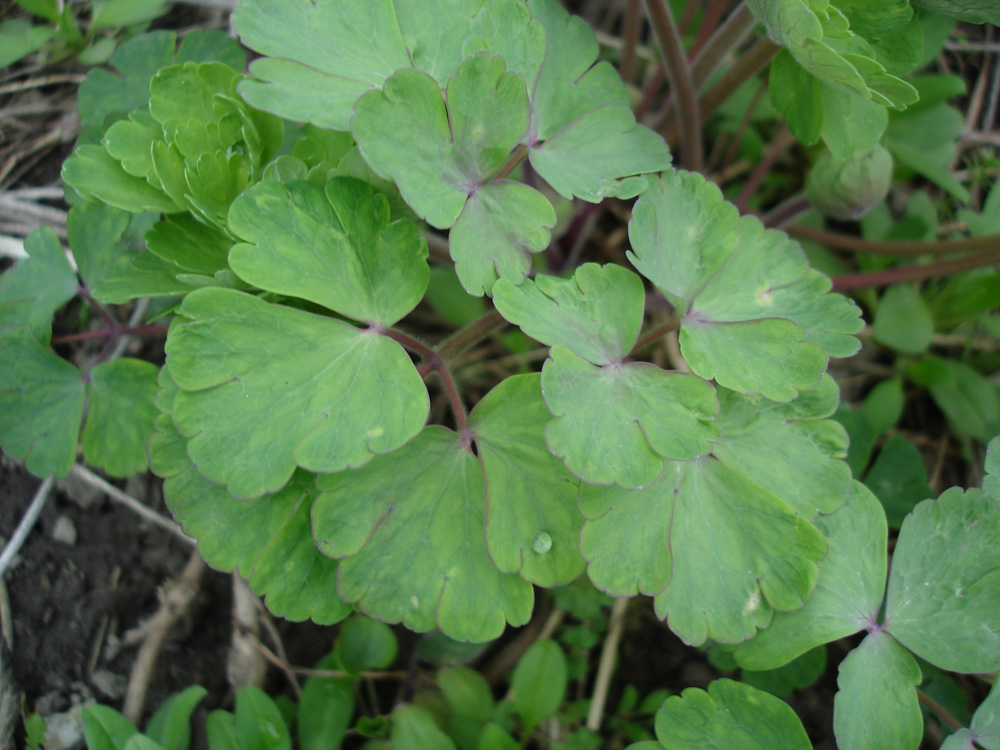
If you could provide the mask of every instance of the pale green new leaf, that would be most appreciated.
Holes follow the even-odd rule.
[[[637,203],[629,229],[633,250],[628,256],[635,267],[661,289],[681,315],[680,349],[694,372],[738,392],[761,395],[776,401],[791,401],[798,392],[816,387],[826,367],[827,356],[847,356],[858,349],[852,334],[861,329],[860,310],[844,296],[826,294],[831,282],[810,268],[802,249],[780,232],[765,229],[755,217],[738,217],[724,202],[718,189],[696,174],[666,172],[649,187]]]
[[[643,490],[582,486],[580,507],[587,520],[581,535],[581,549],[588,562],[588,573],[596,586],[612,595],[631,595],[640,592],[654,595],[657,615],[668,620],[669,627],[688,644],[701,644],[709,637],[718,642],[735,643],[748,639],[771,621],[774,609],[788,611],[800,608],[817,584],[817,562],[826,554],[826,545],[818,530],[779,498],[711,457],[685,462],[667,461],[658,482]]]
[[[79,371],[72,365],[41,345],[26,327],[7,328],[0,339],[0,446],[6,454],[15,459],[24,461],[28,470],[37,476],[55,475],[61,477],[68,474],[74,463],[85,399],[85,387]]]
[[[158,367],[151,363],[129,357],[99,364],[90,371],[88,410],[83,435],[84,456],[87,462],[116,477],[127,477],[143,472],[148,468],[146,446],[153,432],[153,424],[158,414],[154,401],[157,391]]]
[[[24,248],[28,255],[0,277],[0,328],[27,326],[33,336],[41,343],[47,344],[50,338],[52,318],[55,311],[77,294],[78,281],[59,240],[50,227],[39,227],[25,239]]]
[[[570,280],[548,275],[540,275],[517,286],[507,280],[500,280],[494,288],[494,303],[501,314],[531,337],[549,345],[567,348],[577,356],[595,365],[619,363],[631,351],[640,330],[645,299],[641,278],[619,265],[587,263],[578,268]]]
[[[944,669],[960,672],[994,672],[1000,664],[1000,549],[995,542],[1000,529],[1000,504],[977,489],[963,490],[952,488],[935,500],[921,502],[903,523],[895,550],[888,588],[884,629],[920,657]]]
[[[652,364],[641,362],[596,366],[579,358],[567,349],[555,346],[542,371],[542,389],[548,409],[555,416],[546,429],[547,444],[552,452],[565,459],[566,468],[590,484],[616,484],[626,488],[648,487],[661,472],[665,458],[688,459],[707,454],[718,435],[718,427],[712,422],[718,413],[718,402],[712,385],[694,375],[664,371]]]
[[[686,688],[681,695],[668,697],[656,715],[656,734],[661,743],[672,750],[729,750],[734,747],[743,750],[771,750],[778,747],[787,750],[809,750],[812,746],[800,721],[789,705],[778,698],[748,685],[728,679],[717,679],[710,683],[707,692],[697,688]]]
[[[231,232],[249,243],[233,246],[228,259],[234,271],[247,282],[264,289],[309,300],[356,320],[388,327],[410,312],[423,297],[429,276],[426,241],[419,237],[416,225],[403,219],[390,224],[389,201],[367,184],[353,178],[336,177],[322,187],[302,180],[285,185],[270,181],[257,184],[235,199],[228,215]]]
[[[279,492],[250,501],[236,500],[228,494],[223,486],[205,481],[187,456],[185,440],[178,432],[168,413],[157,418],[149,449],[151,470],[164,479],[164,495],[169,508],[186,533],[197,539],[199,552],[212,567],[226,572],[235,571],[247,579],[275,615],[297,621],[311,619],[316,622],[330,624],[344,619],[352,610],[336,596],[336,562],[320,554],[313,543],[309,524],[314,478],[304,473],[298,474]],[[169,376],[165,370],[164,382],[170,387]]]
[[[456,75],[449,80],[444,96],[432,76],[412,69],[402,69],[386,81],[383,89],[367,94],[357,101],[350,128],[365,160],[379,176],[394,179],[406,201],[420,217],[439,229],[453,226],[469,196],[503,165],[511,151],[529,128],[529,106],[523,78],[506,70],[503,59],[481,52],[463,62]]]
[[[182,210],[170,195],[151,185],[145,179],[128,174],[119,162],[110,155],[104,147],[83,145],[63,164],[62,177],[65,182],[86,198],[94,199],[133,213],[145,212],[170,213]]]
[[[831,515],[818,517],[814,522],[827,541],[829,553],[817,564],[819,579],[815,590],[803,607],[793,612],[776,613],[770,625],[751,640],[740,645],[733,654],[742,667],[753,670],[775,669],[818,645],[840,639],[876,623],[885,588],[887,529],[884,512],[877,498],[861,483],[855,482],[848,502]]]
[[[914,750],[919,747],[923,733],[923,722],[915,688],[922,682],[921,671],[913,657],[888,634],[878,631],[869,633],[861,644],[849,654],[840,665],[838,679],[839,690],[834,701],[834,730],[840,750],[880,750],[887,748]]]
[[[827,375],[815,389],[801,393],[793,402],[783,404],[745,396],[723,389],[718,390],[721,408],[717,422],[721,435],[712,448],[712,453],[729,466],[779,496],[805,517],[810,518],[819,513],[831,513],[846,502],[852,484],[852,472],[845,461],[848,443],[847,433],[839,423],[826,418],[835,411],[839,401],[839,393],[835,382]]]
[[[534,188],[510,180],[493,180],[470,195],[449,235],[451,255],[455,261],[455,269],[464,288],[472,295],[490,294],[498,278],[508,279],[518,285],[531,269],[531,255],[545,249],[550,242],[550,231],[556,222],[556,215],[549,201]]]
[[[545,425],[551,418],[542,398],[538,373],[508,377],[477,404],[469,419],[484,475],[486,491],[486,543],[493,562],[503,572],[518,573],[528,581],[546,587],[568,583],[584,569],[584,562],[579,552],[578,539],[583,520],[577,508],[578,480],[567,472],[545,444]]]
[[[190,438],[188,451],[199,471],[211,481],[226,484],[231,495],[245,500],[278,490],[289,480],[296,465],[314,471],[336,471],[365,464],[376,454],[394,450],[418,432],[426,419],[429,406],[426,390],[409,357],[399,344],[370,330],[359,329],[338,320],[264,302],[252,296],[234,290],[206,288],[187,295],[166,344],[169,371],[182,390],[175,400],[173,416],[182,434]]]
[[[481,464],[454,432],[431,425],[403,447],[356,470],[323,476],[317,481],[322,492],[313,507],[313,534],[322,553],[341,559],[338,580],[338,594],[370,616],[391,623],[401,622],[411,629],[422,632],[437,627],[454,640],[487,641],[500,635],[506,623],[522,626],[530,616],[534,599],[531,585],[520,576],[499,572],[488,555],[484,538],[484,484]]]
[[[228,253],[234,243],[232,239],[221,230],[197,220],[191,214],[183,213],[169,216],[155,224],[145,236],[146,246],[150,253],[186,271],[207,275],[212,275],[221,270],[228,268]]]
[[[36,25],[31,24],[27,19],[12,19],[3,21],[0,26],[0,69],[6,68],[15,62],[43,47],[48,40],[56,34],[56,29],[48,26]]]

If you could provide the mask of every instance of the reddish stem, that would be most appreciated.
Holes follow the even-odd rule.
[[[979,267],[1000,263],[1000,251],[995,251],[971,254],[950,260],[944,260],[921,265],[912,265],[865,273],[849,274],[833,278],[833,289],[839,291],[891,285],[896,283],[926,279],[955,273]]]
[[[151,326],[125,327],[118,328],[117,332],[113,329],[105,329],[98,331],[91,331],[55,337],[51,340],[52,344],[56,345],[107,337],[114,337],[118,335],[167,335],[170,326],[163,325]]]

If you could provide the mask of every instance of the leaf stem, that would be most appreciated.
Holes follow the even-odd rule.
[[[992,251],[965,255],[955,259],[942,260],[926,264],[904,266],[880,271],[844,275],[833,278],[833,290],[840,291],[885,286],[897,283],[926,279],[951,274],[984,266],[1000,263],[1000,248]]]
[[[515,169],[517,165],[521,163],[528,154],[529,150],[527,145],[522,144],[514,153],[514,154],[492,180],[501,180],[507,178],[511,172]]]
[[[441,362],[435,369],[440,377],[454,414],[456,421],[456,426],[460,436],[460,441],[465,448],[471,445],[472,433],[468,426],[466,409],[463,403],[453,376],[446,363]]]
[[[641,30],[640,0],[627,0],[624,16],[623,29],[623,47],[619,67],[619,75],[625,83],[631,83],[635,79],[637,58],[636,50]]]
[[[744,185],[739,195],[734,202],[740,213],[745,213],[749,202],[782,153],[790,147],[795,140],[786,125],[782,125],[780,132],[771,144],[764,157]]]
[[[942,721],[956,732],[965,726],[955,718],[949,711],[923,691],[917,688],[918,700],[922,703]]]
[[[55,337],[51,340],[51,344],[63,344],[92,339],[114,336],[116,332],[111,328],[98,331],[91,331]],[[126,327],[122,327],[117,330],[117,335],[166,335],[169,330],[169,326],[163,325],[148,325],[150,326]]]
[[[495,308],[476,320],[457,331],[433,350],[436,356],[444,362],[448,362],[485,338],[495,330],[507,324],[507,322]]]
[[[694,84],[678,30],[666,0],[643,0],[648,16],[660,49],[663,67],[672,93],[676,100],[676,110],[680,125],[681,147],[681,160],[685,167],[693,171],[701,171],[703,164],[703,150],[700,119]]]
[[[735,51],[753,29],[756,20],[745,3],[741,3],[739,7],[729,16],[700,49],[696,45],[694,51],[696,55],[692,64],[692,77],[696,87],[703,85],[731,53]]]
[[[837,249],[875,254],[903,256],[933,255],[977,251],[995,251],[1000,249],[1000,235],[992,235],[931,242],[919,241],[870,240],[806,226],[794,225],[785,230],[790,236],[817,242]]]
[[[680,324],[680,316],[675,315],[671,319],[647,332],[640,336],[631,350],[635,352],[652,343],[668,333],[678,328]]]
[[[415,352],[426,360],[431,361],[436,360],[438,356],[435,350],[412,336],[396,329],[389,328],[380,331],[380,333],[396,341],[403,346]]]

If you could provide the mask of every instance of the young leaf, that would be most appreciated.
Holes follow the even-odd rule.
[[[412,310],[423,297],[429,276],[426,241],[419,237],[416,225],[407,220],[389,223],[389,201],[364,182],[351,178],[335,177],[321,187],[309,182],[294,182],[287,185],[265,181],[252,187],[235,200],[229,212],[230,231],[250,244],[238,244],[230,250],[229,261],[234,271],[248,283],[273,291],[309,300],[356,320],[389,327]]]
[[[0,342],[0,445],[11,458],[25,461],[27,469],[37,476],[55,475],[61,477],[67,475],[73,466],[84,408],[85,388],[79,371],[71,364],[40,344],[26,326],[4,329]]]
[[[56,28],[32,24],[26,19],[9,19],[0,23],[0,68],[6,68],[22,58],[43,47],[46,42],[56,34]]]
[[[103,146],[83,145],[63,164],[62,179],[85,198],[96,200],[133,213],[148,211],[158,213],[174,213],[184,209],[170,196],[140,177],[133,176],[126,172],[119,161],[112,157]]]
[[[895,550],[888,588],[884,629],[917,655],[944,669],[961,672],[991,671],[1000,663],[1000,633],[985,624],[1000,622],[1000,552],[994,540],[1000,530],[1000,504],[976,489],[965,491],[953,487],[935,500],[922,502],[903,523]]]
[[[917,288],[909,284],[896,284],[889,287],[882,296],[879,302],[872,328],[872,333],[875,340],[900,352],[914,355],[922,353],[930,344],[934,331],[934,321],[930,310]]]
[[[582,519],[577,509],[577,481],[548,449],[544,441],[545,425],[551,418],[542,398],[538,373],[508,377],[477,404],[469,419],[484,474],[486,494],[486,543],[493,561],[501,572],[518,573],[528,581],[543,586],[559,585],[573,580],[583,570],[584,562],[579,552],[578,542]]]
[[[889,526],[898,530],[906,517],[920,501],[933,497],[934,493],[928,484],[927,470],[924,464],[922,455],[916,446],[901,435],[895,434],[890,437],[882,448],[877,459],[865,477],[865,483],[881,501],[885,510]]]
[[[677,750],[725,750],[738,747],[742,750],[766,750],[779,747],[789,750],[809,750],[811,744],[801,723],[791,708],[783,701],[753,687],[727,679],[717,679],[710,683],[707,692],[697,688],[686,688],[681,695],[669,697],[657,713],[655,725],[657,737],[664,746]]]
[[[242,689],[237,696],[235,712],[237,737],[242,750],[291,750],[291,741],[288,729],[281,715],[280,711],[271,698],[258,688],[251,686]]]
[[[87,462],[102,469],[111,476],[128,477],[144,471],[148,468],[146,446],[152,434],[157,411],[154,401],[157,390],[158,367],[148,362],[131,358],[124,358],[96,365],[90,372],[89,401],[86,422],[82,435],[85,458]]]
[[[915,689],[922,679],[919,667],[909,652],[888,634],[876,631],[868,634],[862,643],[848,655],[840,665],[838,680],[839,691],[834,699],[834,726],[838,747],[844,750],[860,750],[879,747],[915,750],[919,747],[923,733],[923,723]]]
[[[146,725],[145,734],[165,750],[188,750],[191,737],[190,717],[197,705],[207,693],[206,689],[197,685],[193,685],[180,692],[171,695],[157,710]]]
[[[817,584],[817,563],[827,550],[821,534],[782,500],[711,457],[684,462],[667,461],[659,479],[643,491],[582,486],[580,508],[588,520],[581,534],[581,549],[588,562],[588,572],[595,585],[613,596],[631,595],[640,592],[654,595],[657,615],[668,620],[669,627],[688,644],[701,644],[706,638],[733,644],[751,637],[771,621],[773,609],[788,611],[800,608]],[[704,559],[713,559],[711,572],[705,568]]]
[[[51,228],[42,227],[33,231],[26,239],[24,245],[28,258],[22,260],[0,277],[0,329],[26,326],[37,341],[46,345],[51,335],[51,325],[53,313],[77,294],[78,281],[59,240]]]
[[[355,706],[354,679],[349,677],[326,677],[314,675],[307,679],[302,691],[297,719],[298,741],[302,750],[325,750],[339,746],[350,725]],[[321,669],[335,667],[335,660],[329,655],[316,666]]]
[[[164,492],[168,507],[186,532],[198,540],[198,551],[212,567],[226,572],[235,571],[247,579],[275,615],[295,621],[310,619],[318,623],[335,623],[345,618],[352,610],[336,596],[336,562],[320,554],[312,542],[309,517],[314,477],[301,473],[280,491],[248,502],[233,499],[221,485],[209,483],[199,474],[187,455],[185,443],[168,414],[162,414],[156,421],[157,430],[151,438],[149,451],[151,470],[164,479]]]
[[[358,675],[363,671],[388,668],[395,660],[398,652],[398,643],[394,633],[386,624],[363,616],[355,616],[345,622],[341,627],[338,637],[335,651],[338,662],[344,670],[353,675]]]
[[[779,232],[764,229],[758,220],[748,216],[737,219],[736,211],[723,202],[720,191],[697,174],[669,172],[653,183],[636,204],[628,231],[634,250],[628,257],[638,270],[660,288],[681,314],[680,349],[695,373],[741,393],[760,393],[771,400],[788,401],[819,383],[828,356],[849,356],[859,346],[852,335],[862,326],[857,307],[843,296],[826,294],[831,282],[810,268],[801,248]],[[771,259],[765,270],[758,260],[765,255]]]
[[[149,252],[161,259],[175,265],[181,270],[207,275],[212,275],[221,270],[228,268],[228,255],[234,241],[221,230],[197,220],[189,212],[167,216],[163,221],[158,221],[145,236],[146,245]]]
[[[816,518],[815,524],[826,539],[829,549],[827,556],[817,564],[819,580],[815,590],[803,607],[793,612],[776,612],[771,625],[751,640],[739,645],[733,654],[742,668],[757,670],[773,669],[783,665],[812,648],[847,636],[875,623],[882,601],[885,584],[887,532],[885,517],[878,499],[862,484],[855,482],[848,502],[834,513]]]
[[[188,451],[201,473],[211,481],[225,483],[231,495],[245,500],[278,490],[289,480],[296,465],[310,470],[327,472],[364,465],[376,454],[391,451],[416,434],[426,419],[429,407],[426,390],[408,355],[397,342],[340,321],[268,303],[243,293],[221,289],[201,289],[187,296],[179,311],[182,318],[172,328],[166,346],[170,373],[182,390],[174,404],[173,417],[183,435],[190,436]],[[219,352],[207,360],[203,351]]]
[[[88,747],[92,750],[124,750],[125,745],[129,738],[138,733],[137,728],[125,717],[120,713],[109,707],[101,705],[91,705],[84,708],[81,713],[84,735]]]
[[[979,707],[973,716],[970,729],[962,729],[949,736],[941,746],[941,750],[966,750],[975,744],[987,750],[998,750],[1000,746],[1000,682],[995,681],[987,697]]]
[[[430,426],[403,447],[352,472],[323,475],[317,482],[322,492],[313,507],[313,534],[322,553],[341,559],[337,591],[345,601],[356,603],[364,613],[387,622],[401,622],[412,630],[425,631],[436,626],[455,640],[485,641],[499,636],[506,622],[518,626],[530,618],[533,596],[531,586],[521,577],[499,572],[489,557],[484,544],[483,472],[476,457],[459,443],[457,435],[441,427]]]
[[[391,747],[395,750],[455,750],[456,747],[452,739],[438,728],[431,713],[424,707],[402,705],[393,711],[391,719]]]
[[[515,709],[522,720],[523,726],[522,735],[527,738],[542,720],[554,714],[565,700],[568,680],[566,657],[558,644],[550,639],[535,641],[518,661],[511,679]]]

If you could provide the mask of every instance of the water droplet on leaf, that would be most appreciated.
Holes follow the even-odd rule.
[[[535,552],[539,554],[545,554],[552,548],[552,537],[546,532],[542,531],[537,533],[532,540],[532,547]]]

